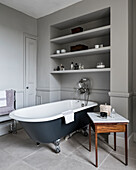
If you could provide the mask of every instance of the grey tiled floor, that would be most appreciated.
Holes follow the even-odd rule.
[[[19,130],[17,134],[10,134],[0,137],[0,170],[85,170],[89,169],[92,170],[96,169],[103,170],[136,170],[136,143],[131,142],[129,149],[129,165],[127,166],[123,165],[124,159],[124,151],[123,147],[118,147],[116,152],[112,150],[112,148],[107,145],[99,139],[98,142],[99,143],[98,150],[98,156],[99,168],[94,167],[95,161],[95,153],[94,140],[94,136],[92,136],[92,150],[90,153],[88,150],[88,137],[84,137],[82,134],[78,133],[74,135],[69,139],[67,141],[63,140],[60,145],[61,149],[61,153],[57,154],[54,152],[54,148],[53,144],[45,144],[47,145],[41,144],[38,148],[35,144],[26,134],[23,130]]]

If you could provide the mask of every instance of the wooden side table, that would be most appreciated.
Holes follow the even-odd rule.
[[[89,116],[91,121],[89,127],[89,149],[91,152],[91,126],[92,128],[95,132],[95,145],[96,161],[96,167],[98,167],[98,159],[97,142],[97,137],[98,133],[108,133],[113,132],[114,134],[114,149],[116,152],[116,132],[124,132],[125,136],[125,165],[128,165],[128,156],[127,139],[127,125],[129,122],[129,120],[128,120],[116,113],[115,118],[110,118],[112,117],[108,116],[107,119],[103,119],[100,117],[98,113],[92,113],[92,112],[90,113],[89,111],[88,116]]]

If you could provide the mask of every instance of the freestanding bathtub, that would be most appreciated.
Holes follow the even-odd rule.
[[[97,106],[97,103],[89,101],[87,106],[85,106],[85,102],[84,101],[74,100],[64,100],[62,101],[45,104],[40,105],[16,110],[10,113],[10,117],[20,122],[25,130],[32,140],[34,140],[37,144],[44,143],[54,143],[56,147],[56,152],[60,152],[59,143],[59,139],[66,136],[71,133],[79,129],[85,127],[88,123],[89,125],[89,118],[87,114],[88,111],[93,111],[93,107]],[[68,110],[73,110],[74,112],[74,122],[68,123],[70,124],[65,124],[65,120],[63,114],[61,113]]]

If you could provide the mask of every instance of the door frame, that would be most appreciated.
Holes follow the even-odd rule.
[[[23,107],[26,107],[27,106],[26,101],[26,38],[28,38],[33,39],[37,41],[37,36],[26,33],[23,33],[23,89],[24,93],[23,98]],[[37,50],[36,54],[37,52],[36,57],[36,88],[37,86],[37,56],[38,52],[37,54],[38,51],[36,46],[36,52]],[[36,99],[35,100],[36,102]]]

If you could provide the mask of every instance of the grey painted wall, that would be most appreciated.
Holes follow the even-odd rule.
[[[132,110],[131,112],[132,104],[132,99],[131,95],[132,91],[132,79],[131,77],[132,71],[131,67],[132,57],[130,43],[131,35],[129,31],[133,29],[128,24],[132,22],[129,17],[130,13],[131,6],[132,0],[117,0],[119,1],[111,0],[85,0],[81,2],[47,16],[42,18],[38,20],[38,35],[39,39],[38,44],[38,89],[37,93],[40,94],[43,90],[45,95],[42,94],[42,97],[46,100],[42,102],[46,102],[51,101],[68,98],[75,95],[72,90],[76,82],[80,79],[80,75],[72,75],[54,76],[50,74],[54,67],[57,62],[50,59],[50,43],[49,45],[50,37],[50,26],[55,24],[93,12],[107,7],[111,7],[111,64],[110,83],[109,85],[103,81],[100,82],[96,80],[103,80],[110,78],[106,75],[89,75],[90,78],[93,78],[95,83],[93,87],[93,91],[91,99],[93,99],[100,102],[109,101],[109,96],[102,93],[105,89],[110,92],[110,102],[113,107],[115,107],[116,111],[128,118],[130,118],[131,124],[129,128],[129,132],[132,133]],[[101,95],[96,94],[95,87],[97,91],[101,89]],[[129,55],[131,55],[131,57],[129,60]],[[103,99],[100,97],[104,95]],[[46,94],[46,98],[44,97]]]
[[[133,99],[133,126],[135,134],[136,132],[136,125],[135,127],[136,123],[136,65],[135,67],[136,63],[136,1],[134,0],[133,1],[133,90],[134,94]]]
[[[23,52],[24,42],[23,37],[24,39],[24,33],[30,34],[33,35],[37,35],[37,20],[24,14],[13,9],[0,4],[0,55],[0,70],[1,68],[0,75],[0,89],[12,89],[10,88],[17,90],[17,108],[23,107],[24,93],[24,89],[23,85],[24,81],[24,59]]]

